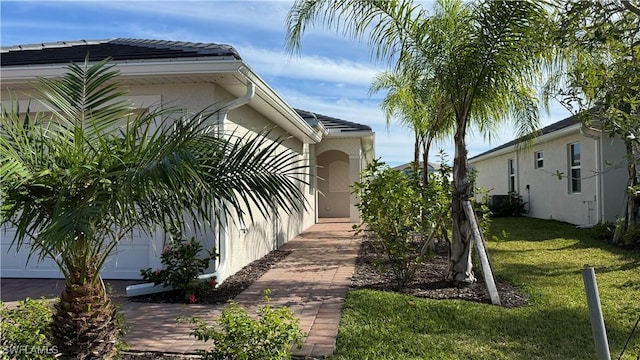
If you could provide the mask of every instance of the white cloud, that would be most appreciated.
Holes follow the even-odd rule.
[[[253,69],[264,77],[269,76],[298,79],[315,80],[325,82],[335,82],[337,87],[344,87],[348,84],[364,86],[364,91],[366,96],[366,90],[376,75],[383,70],[366,63],[356,62],[340,58],[332,59],[327,57],[314,55],[303,55],[299,57],[291,57],[284,51],[277,51],[249,46],[235,45],[240,54]]]
[[[284,20],[292,3],[280,1],[150,1],[86,1],[77,4],[93,8],[101,7],[134,14],[137,13],[154,14],[158,16],[165,16],[178,19],[208,23],[225,23],[265,30],[276,31],[283,31],[285,26]]]
[[[7,9],[18,2],[3,2],[2,36],[4,41],[27,43],[85,38],[136,37],[199,42],[221,42],[233,45],[252,69],[262,77],[292,106],[322,114],[369,125],[376,133],[376,154],[392,166],[410,161],[413,156],[413,137],[408,130],[394,123],[387,129],[386,120],[378,105],[383,93],[369,98],[368,89],[373,77],[385,68],[370,63],[367,46],[343,39],[339,33],[312,26],[306,31],[300,56],[291,56],[284,51],[285,21],[292,1],[156,1],[98,1],[70,2],[43,2],[17,10],[29,15],[25,18],[15,15],[7,19]],[[490,143],[480,136],[471,134],[468,139],[469,156],[472,156],[513,139],[514,133],[511,126],[502,126]],[[567,117],[569,113],[556,103],[551,105],[550,115],[542,118],[543,126]],[[434,162],[438,151],[441,147],[453,159],[453,141],[448,139],[433,145],[431,158]]]

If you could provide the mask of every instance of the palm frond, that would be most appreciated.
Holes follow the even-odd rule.
[[[267,132],[251,135],[220,134],[210,131],[207,121],[216,112],[210,108],[185,119],[183,109],[171,108],[133,112],[117,82],[117,73],[106,60],[92,65],[85,61],[84,66],[70,64],[66,75],[60,79],[40,79],[40,88],[51,112],[50,118],[34,120],[27,113],[22,120],[17,109],[2,109],[0,136],[0,225],[10,224],[17,229],[13,245],[19,248],[30,242],[32,254],[54,259],[69,282],[96,281],[100,267],[125,236],[132,231],[153,232],[157,225],[179,224],[184,227],[191,218],[197,230],[209,225],[217,218],[253,218],[255,207],[262,215],[277,214],[281,210],[291,213],[303,211],[305,199],[300,189],[305,168],[300,155],[284,148],[280,139]]]
[[[370,44],[372,56],[377,59],[391,60],[392,56],[404,57],[406,53],[411,51],[421,40],[416,29],[420,28],[421,23],[416,21],[424,18],[425,10],[411,0],[296,0],[287,16],[286,24],[287,30],[286,36],[288,52],[295,52],[300,50],[302,37],[308,26],[321,25],[334,29],[346,37],[362,41],[366,41]]]

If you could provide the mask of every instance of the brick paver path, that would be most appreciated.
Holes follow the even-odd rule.
[[[261,303],[263,289],[271,289],[270,299],[273,305],[285,305],[294,311],[300,320],[303,331],[308,332],[308,337],[301,349],[294,349],[295,356],[321,357],[330,355],[334,352],[342,306],[355,268],[355,261],[360,245],[360,238],[354,237],[351,228],[351,224],[347,222],[337,223],[318,223],[282,247],[293,252],[242,293],[235,298],[239,303],[249,306]]]
[[[271,289],[271,306],[288,306],[300,320],[302,330],[309,333],[301,349],[294,348],[294,355],[299,357],[320,358],[330,355],[334,352],[342,306],[350,284],[361,239],[353,236],[348,219],[327,219],[307,230],[280,248],[292,251],[291,255],[282,260],[234,299],[253,313],[263,304],[263,289]],[[176,353],[192,353],[197,349],[202,349],[206,346],[189,335],[191,328],[190,324],[176,322],[176,318],[195,316],[212,320],[221,312],[222,306],[173,304],[157,304],[126,302],[123,297],[123,289],[129,282],[114,282],[115,300],[121,303],[126,322],[129,328],[125,338],[130,347],[130,351],[146,351]],[[60,280],[25,279],[2,279],[2,300],[11,302],[29,296],[37,299],[42,295],[53,296],[60,294],[64,282]]]

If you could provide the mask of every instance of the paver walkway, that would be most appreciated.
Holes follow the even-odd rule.
[[[253,313],[263,304],[263,289],[271,289],[271,306],[288,306],[300,320],[302,330],[309,333],[301,349],[294,349],[294,355],[299,357],[320,358],[334,353],[342,305],[350,284],[361,239],[353,236],[348,219],[324,219],[281,247],[292,252],[234,299]],[[130,351],[146,351],[180,353],[191,353],[206,346],[189,335],[191,328],[189,324],[175,322],[179,316],[196,316],[212,320],[220,314],[222,306],[174,304],[156,304],[127,302],[124,297],[124,288],[132,282],[112,281],[114,290],[113,297],[120,303],[129,329],[125,339],[130,347]],[[3,301],[13,301],[27,297],[37,298],[43,295],[50,297],[60,294],[64,282],[60,280],[1,279],[1,296]]]

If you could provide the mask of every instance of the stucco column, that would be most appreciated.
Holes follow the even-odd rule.
[[[310,214],[312,218],[312,221],[309,225],[305,224],[305,228],[310,225],[318,223],[318,205],[317,162],[316,154],[315,149],[315,145],[311,144],[304,144],[303,149],[304,155],[308,162],[309,170],[307,179],[308,183],[308,195],[310,203],[312,207]]]
[[[349,154],[349,185],[360,180],[361,164],[361,158],[359,155],[355,155]],[[358,201],[357,197],[352,193],[350,193],[349,207],[350,219],[351,223],[361,223],[360,215],[356,205]]]

